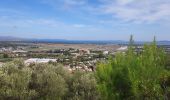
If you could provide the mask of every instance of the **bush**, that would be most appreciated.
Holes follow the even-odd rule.
[[[96,81],[94,76],[93,73],[77,72],[73,74],[70,73],[63,68],[63,66],[55,63],[45,64],[32,64],[29,66],[25,66],[25,65],[22,59],[17,59],[19,60],[15,60],[12,62],[7,63],[1,67],[0,68],[0,100],[55,100],[53,99],[60,100],[97,100],[98,98],[98,93],[96,87]]]
[[[136,53],[134,49],[136,48],[133,45],[133,38],[131,38],[128,50],[125,54],[120,53],[116,54],[115,59],[111,58],[108,62],[99,64],[96,71],[96,75],[98,86],[98,88],[101,94],[102,94],[103,100],[109,100],[118,99],[122,100],[126,99],[149,100],[161,99],[165,98],[165,93],[162,93],[163,89],[161,87],[160,82],[160,78],[163,72],[164,74],[165,72],[165,54],[163,50],[158,48],[157,49],[156,43],[155,41],[149,45],[144,45],[143,51],[139,53]],[[167,93],[166,96],[167,98]]]
[[[99,94],[97,90],[96,85],[97,85],[96,80],[93,74],[94,73],[87,73],[79,71],[78,71],[73,74],[69,84],[69,90],[67,98],[69,100],[98,100],[99,98]]]
[[[32,70],[31,79],[29,80],[31,80],[28,87],[29,87],[30,90],[32,90],[36,91],[37,95],[32,99],[44,99],[47,100],[45,99],[53,100],[51,99],[55,98],[59,100],[62,99],[65,94],[67,90],[67,85],[65,80],[63,76],[60,74],[58,73],[62,73],[58,71],[58,66],[56,66],[45,64],[38,64],[34,66],[33,65]]]
[[[30,69],[26,68],[19,69],[19,66],[14,64],[15,63],[9,63],[5,64],[1,69],[0,67],[0,99],[5,100],[29,100],[31,96],[36,95],[36,94],[34,90],[29,90],[28,85],[30,80],[31,74],[31,73]]]

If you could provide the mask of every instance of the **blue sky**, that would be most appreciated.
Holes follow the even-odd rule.
[[[170,0],[0,0],[0,36],[11,36],[29,38],[41,38],[58,39],[81,40],[128,40],[130,35],[130,34],[134,34],[135,40],[141,41],[145,41],[152,40],[155,35],[158,40],[170,40]]]

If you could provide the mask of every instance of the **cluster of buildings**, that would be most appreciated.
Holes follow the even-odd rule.
[[[12,52],[13,50],[13,48],[11,47],[2,47],[1,49],[0,47],[0,52]]]
[[[33,53],[40,54],[38,55],[42,54],[46,54],[50,57],[44,56],[42,57],[44,58],[29,58],[25,60],[25,64],[28,65],[32,64],[33,63],[47,63],[52,62],[59,63],[63,64],[65,68],[66,68],[70,71],[80,70],[87,71],[94,71],[96,63],[99,61],[104,60],[106,59],[109,53],[108,51],[93,51],[86,49],[80,48],[82,49],[73,49],[69,48],[71,49],[59,49],[51,51],[48,51],[44,52],[46,51],[40,52],[41,51],[35,52],[31,52]],[[54,57],[52,56],[57,55]],[[103,56],[100,56],[101,55]]]
[[[114,55],[116,51],[117,52],[124,52],[129,48],[126,46],[121,46],[113,51],[101,50],[94,50],[85,48],[75,49],[71,48],[67,49],[60,49],[45,51],[37,51],[31,52],[32,56],[33,54],[40,55],[45,55],[45,54],[47,55],[42,57],[44,58],[30,58],[25,60],[25,64],[30,65],[28,64],[35,63],[47,63],[52,62],[59,63],[63,64],[65,68],[66,68],[70,71],[80,70],[87,71],[94,71],[96,67],[97,62],[102,61],[103,61],[107,60],[109,55]]]
[[[71,71],[79,70],[88,71],[94,71],[97,62],[106,60],[110,54],[114,55],[115,52],[120,51],[126,51],[127,49],[127,47],[121,47],[117,49],[114,50],[116,51],[110,51],[103,48],[94,49],[80,48],[76,49],[74,48],[56,49],[52,50],[41,50],[31,51],[27,51],[22,47],[17,48],[9,47],[4,47],[0,48],[0,53],[4,53],[9,55],[7,56],[10,58],[24,58],[25,60],[25,64],[28,65],[32,64],[33,63],[47,63],[51,62],[60,63],[64,65],[65,67],[66,68]],[[0,65],[2,65],[1,62]]]
[[[88,71],[94,71],[96,66],[97,62],[107,60],[109,55],[113,55],[114,56],[116,52],[121,52],[125,53],[128,49],[128,46],[126,45],[121,45],[123,46],[118,46],[118,47],[106,50],[106,48],[102,48],[102,45],[101,48],[94,49],[84,48],[78,48],[80,49],[74,48],[57,49],[49,50],[41,50],[43,49],[32,51],[27,51],[23,48],[22,47],[16,48],[15,49],[11,47],[0,47],[0,53],[6,53],[11,58],[24,58],[25,60],[25,64],[28,65],[34,63],[47,63],[51,62],[60,63],[64,65],[65,67],[66,68],[71,71],[79,70]],[[143,46],[138,45],[140,46],[135,46],[136,53],[142,50],[143,50]],[[163,46],[164,49],[165,47],[165,51],[170,53],[170,46]],[[2,63],[0,63],[0,66],[2,66]]]
[[[3,53],[8,54],[9,57],[26,57],[27,55],[26,56],[27,52],[27,50],[26,52],[23,48],[19,48],[7,47],[3,47],[1,48],[0,49],[0,53]]]

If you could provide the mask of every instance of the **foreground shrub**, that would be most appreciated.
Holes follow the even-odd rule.
[[[164,90],[161,86],[162,83],[165,82],[169,81],[168,79],[164,80],[166,78],[164,77],[162,78],[163,82],[161,80],[161,85],[160,83],[160,79],[165,72],[165,54],[162,49],[157,48],[156,43],[155,41],[149,45],[144,45],[143,51],[139,52],[135,52],[135,48],[133,45],[133,40],[131,37],[130,42],[130,44],[128,50],[125,54],[121,53],[116,54],[115,58],[114,59],[110,58],[109,62],[99,64],[96,71],[96,79],[97,77],[98,88],[101,94],[102,94],[103,100],[114,100],[112,99],[121,100],[127,99],[148,100],[163,99],[168,98],[168,94],[169,89]]]
[[[94,73],[87,73],[79,71],[78,71],[73,74],[69,84],[69,89],[68,98],[66,99],[71,100],[97,100],[99,99],[99,95],[96,87],[97,85],[96,80],[93,74]]]
[[[13,62],[5,64],[1,69],[0,67],[0,99],[3,100],[26,100],[31,99],[32,96],[36,95],[36,92],[33,90],[29,90],[28,85],[30,81],[31,76],[31,72],[29,68],[22,67],[22,69],[20,65],[22,63],[20,62],[16,64],[16,62],[17,62],[19,61],[15,61],[13,64]]]
[[[31,80],[30,78],[29,86],[28,86],[30,90],[32,90],[36,91],[37,95],[34,97],[32,98],[37,99],[42,99],[47,100],[47,99],[51,100],[55,98],[55,99],[59,100],[62,99],[65,94],[67,90],[67,85],[65,80],[63,76],[61,75],[65,73],[59,72],[59,66],[55,66],[46,64],[38,64],[32,67],[32,69]]]
[[[93,74],[94,73],[89,73],[78,71],[73,74],[64,69],[62,65],[54,64],[32,64],[29,66],[25,66],[25,65],[21,59],[20,60],[16,60],[12,62],[10,62],[1,67],[0,68],[0,100],[97,100],[99,96],[96,87],[96,80]]]

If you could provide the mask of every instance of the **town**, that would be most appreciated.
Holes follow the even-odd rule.
[[[123,51],[122,52],[127,50],[127,46],[124,46],[122,47],[118,45],[105,45],[85,44],[46,44],[24,43],[1,43],[0,52],[0,65],[1,65],[6,62],[11,61],[14,59],[19,58],[24,59],[25,64],[28,65],[38,63],[50,63],[50,62],[63,64],[65,67],[66,68],[71,71],[77,70],[90,71],[94,71],[95,69],[96,64],[100,61],[104,61],[108,59],[109,56],[114,56],[114,53],[119,51]]]
[[[116,52],[123,52],[123,53],[127,51],[128,47],[127,45],[111,44],[97,44],[65,44],[45,43],[31,43],[13,42],[15,43],[7,42],[3,42],[0,46],[0,66],[1,66],[6,62],[11,61],[15,59],[23,59],[25,64],[29,66],[29,65],[39,63],[58,63],[64,65],[64,67],[70,71],[70,72],[74,72],[76,70],[91,71],[95,71],[96,65],[99,62],[106,61],[109,57],[110,56],[114,57]],[[137,45],[136,44],[135,50],[136,48],[136,52],[138,52],[142,50],[143,46]],[[170,51],[170,46],[166,45],[162,47],[164,47],[166,52],[169,53]],[[163,46],[158,46],[161,47]]]

